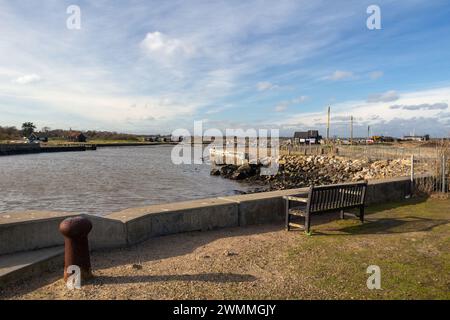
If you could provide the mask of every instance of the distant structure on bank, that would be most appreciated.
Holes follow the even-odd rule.
[[[83,143],[87,141],[87,137],[81,132],[70,132],[67,138],[68,141],[73,142],[78,142]]]
[[[374,143],[387,142],[395,142],[397,139],[393,137],[387,136],[372,136],[371,140],[372,139]]]
[[[173,135],[161,135],[157,134],[159,135],[151,135],[143,136],[145,142],[173,142],[174,140],[172,136]],[[178,140],[181,141],[181,139]]]
[[[320,143],[320,140],[322,140],[322,136],[320,136],[318,130],[309,130],[307,131],[303,131],[295,132],[294,135],[294,143],[303,144],[316,144]]]
[[[29,143],[35,143],[44,142],[48,142],[48,138],[47,134],[38,132],[34,132],[27,138]]]
[[[412,135],[404,136],[403,139],[405,141],[429,141],[430,139],[430,137],[427,133],[426,135],[420,136]]]

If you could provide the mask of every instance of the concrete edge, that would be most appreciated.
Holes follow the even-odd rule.
[[[0,276],[0,290],[15,283],[28,279],[32,277],[41,275],[44,271],[49,271],[55,268],[62,268],[64,265],[64,247],[56,247],[53,253],[44,253],[31,261],[30,262],[20,266],[9,272]]]

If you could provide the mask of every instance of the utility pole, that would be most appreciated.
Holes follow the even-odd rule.
[[[353,116],[351,116],[350,119],[350,142],[353,143]]]
[[[368,125],[368,130],[367,137],[369,141],[370,139],[370,125]]]
[[[327,143],[329,143],[330,135],[330,115],[331,109],[330,111],[330,106],[328,107],[327,122]]]

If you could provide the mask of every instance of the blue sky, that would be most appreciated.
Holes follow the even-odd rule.
[[[0,125],[20,126],[22,122],[32,121],[40,127],[109,130],[137,133],[168,133],[178,128],[192,129],[194,120],[203,120],[205,128],[280,128],[282,135],[290,135],[294,130],[317,129],[324,133],[327,105],[332,107],[332,135],[348,136],[350,115],[355,117],[355,135],[365,136],[369,124],[373,134],[400,136],[413,133],[447,137],[450,133],[450,3],[443,1],[174,1],[0,1]],[[75,4],[81,8],[81,30],[70,30],[66,28],[67,6]],[[381,8],[381,30],[368,30],[366,8],[374,3]]]

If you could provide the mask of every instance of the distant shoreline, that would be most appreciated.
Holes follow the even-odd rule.
[[[0,156],[17,155],[56,152],[69,152],[94,151],[98,148],[132,147],[149,146],[163,146],[161,145],[173,146],[178,144],[181,142],[111,142],[109,143],[105,142],[97,143],[95,141],[88,143],[44,143],[40,144],[36,143],[8,143],[4,144],[0,143]],[[203,145],[211,143],[204,142]]]
[[[44,153],[55,152],[71,152],[94,151],[98,148],[107,147],[127,147],[131,146],[135,147],[140,146],[174,145],[178,142],[158,142],[126,143],[120,142],[122,143],[86,143],[48,144],[22,143],[0,144],[0,156],[4,156],[28,154]]]

